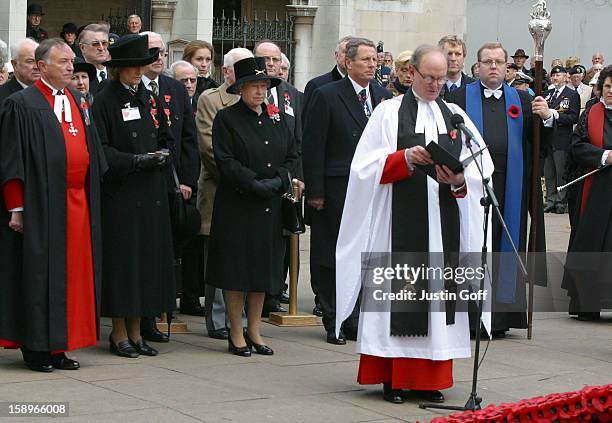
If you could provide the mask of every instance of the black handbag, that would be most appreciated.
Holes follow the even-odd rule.
[[[294,196],[292,182],[291,174],[288,174],[289,182],[287,191],[282,196],[282,207],[283,229],[293,234],[301,234],[305,232],[305,228],[302,210],[302,204],[301,199]]]

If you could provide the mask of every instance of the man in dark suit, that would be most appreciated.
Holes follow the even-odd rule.
[[[43,41],[49,38],[48,32],[40,26],[42,20],[43,12],[42,6],[37,4],[30,4],[27,8],[27,20],[26,37],[32,39],[37,42]]]
[[[187,201],[192,201],[195,207],[195,194],[200,168],[194,118],[190,103],[190,98],[184,85],[162,73],[165,68],[166,48],[160,35],[152,32],[142,32],[149,38],[149,48],[159,48],[159,59],[148,66],[142,80],[146,87],[158,97],[159,103],[158,107],[163,110],[164,121],[159,125],[166,125],[168,138],[168,147],[171,152],[173,165],[177,173],[183,198]],[[197,263],[194,271],[182,275],[184,297],[181,300],[181,310],[189,313],[203,316],[203,309],[199,301],[199,282],[201,275],[197,270]],[[167,338],[156,329],[154,319],[143,317],[141,321],[141,332],[143,337],[148,340],[165,342]],[[175,254],[180,257],[180,248],[175,248]]]
[[[18,42],[11,47],[12,58],[11,63],[14,69],[12,78],[0,87],[0,106],[4,100],[14,93],[23,89],[35,83],[40,77],[40,73],[35,60],[35,53],[38,43],[30,39],[26,38]]]
[[[565,173],[566,163],[570,147],[570,141],[574,125],[578,122],[581,102],[579,94],[574,90],[566,86],[566,79],[567,73],[565,68],[561,66],[555,66],[550,73],[554,88],[550,89],[544,93],[544,97],[548,103],[550,114],[545,122],[545,126],[552,126],[554,130],[549,133],[550,138],[549,147],[544,165],[544,174],[546,182],[546,206],[543,212],[553,212],[561,214],[566,212],[566,191],[557,192],[557,187],[565,184]]]
[[[373,110],[382,100],[391,98],[391,94],[373,80],[377,64],[376,47],[372,41],[362,38],[353,38],[346,43],[346,65],[348,77],[322,86],[315,91],[306,111],[303,152],[305,181],[307,188],[307,200],[309,205],[314,208],[311,219],[311,262],[318,266],[319,288],[319,297],[323,312],[323,320],[327,335],[327,342],[343,345],[346,341],[342,331],[337,339],[335,333],[335,248],[342,216],[351,163],[357,144]],[[357,312],[344,325],[348,337],[355,339],[357,327]]]
[[[335,58],[336,64],[333,69],[329,72],[314,78],[308,82],[305,88],[304,93],[303,122],[305,126],[306,111],[309,102],[317,88],[332,82],[340,80],[346,75],[346,45],[349,40],[353,38],[352,36],[346,36],[339,41],[335,50]],[[311,283],[311,287],[315,296],[315,306],[313,309],[313,314],[322,317],[322,312],[318,298],[318,285],[319,283],[317,273],[318,266],[311,262],[310,271]],[[306,203],[304,211],[305,224],[310,225],[310,217],[313,211]]]
[[[438,43],[438,47],[442,49],[446,53],[448,62],[447,81],[445,85],[443,86],[440,94],[444,100],[447,100],[449,93],[455,90],[475,81],[475,80],[464,73],[463,71],[466,54],[466,46],[464,41],[455,35],[448,35],[441,38]]]
[[[511,87],[503,81],[506,77],[508,53],[500,43],[487,43],[480,48],[477,55],[480,66],[480,82],[471,83],[449,94],[448,101],[456,104],[464,109],[481,134],[488,147],[495,169],[493,175],[493,186],[503,215],[518,251],[525,251],[527,244],[528,220],[531,198],[533,113],[530,94]],[[515,272],[501,272],[499,263],[494,260],[492,264],[496,290],[494,298],[492,324],[492,333],[495,338],[503,337],[510,328],[527,329],[525,284],[520,282],[523,278]],[[492,237],[492,252],[511,254],[511,247],[507,237],[503,232],[501,222],[493,212],[491,225]],[[541,208],[537,219],[537,251],[545,252],[544,223],[543,214]],[[477,321],[473,312],[470,316],[471,331],[476,331]]]
[[[109,46],[109,34],[106,26],[96,24],[90,24],[85,27],[79,35],[77,43],[86,62],[93,64],[96,68],[96,77],[90,81],[90,93],[94,95],[100,90],[100,86],[108,79],[108,71],[103,64],[109,59],[108,44]]]
[[[268,92],[267,99],[267,104],[273,104],[277,106],[282,120],[286,123],[295,139],[298,152],[300,156],[297,174],[291,176],[298,180],[302,190],[304,185],[303,182],[301,155],[302,133],[302,113],[304,101],[304,94],[300,92],[293,86],[284,80],[279,86],[271,88]],[[278,77],[280,70],[282,60],[280,47],[271,41],[262,41],[256,45],[253,51],[255,57],[264,57],[266,60],[266,70],[268,75]],[[263,315],[266,316],[271,312],[283,312],[288,311],[280,305],[281,302],[288,303],[288,297],[285,284],[285,288],[275,295],[266,295],[263,311]],[[287,246],[285,254],[285,278],[287,273],[289,262],[289,238],[287,235]]]

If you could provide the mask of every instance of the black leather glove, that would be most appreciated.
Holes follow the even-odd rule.
[[[134,156],[133,161],[133,165],[136,170],[141,170],[145,171],[152,170],[156,169],[165,165],[166,159],[166,155],[160,155],[138,154]]]
[[[278,195],[278,190],[281,188],[282,184],[281,178],[277,176],[277,177],[269,179],[257,180],[253,180],[251,187],[252,191],[259,197],[265,199],[269,199],[274,197]]]

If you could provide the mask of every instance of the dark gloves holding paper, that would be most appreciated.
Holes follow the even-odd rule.
[[[259,197],[265,199],[269,199],[279,195],[279,190],[282,186],[282,182],[281,177],[277,176],[271,179],[253,180],[251,185],[251,189],[255,195]]]

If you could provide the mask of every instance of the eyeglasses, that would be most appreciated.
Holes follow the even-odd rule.
[[[99,41],[101,40],[94,40],[96,41],[86,42],[81,42],[81,44],[89,45],[96,48],[103,47],[103,48],[107,48],[109,44],[109,41],[107,40]]]
[[[441,77],[439,78],[435,78],[429,75],[428,76],[424,76],[419,70],[416,66],[414,68],[415,70],[427,84],[437,83],[438,85],[442,85],[446,83],[448,79],[447,78],[446,76]]]
[[[484,59],[486,60],[482,60],[478,63],[480,63],[486,66],[491,67],[494,63],[496,66],[497,67],[506,67],[507,64],[506,61],[502,60]]]

